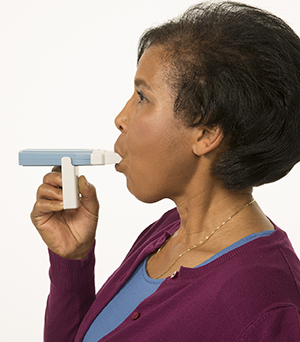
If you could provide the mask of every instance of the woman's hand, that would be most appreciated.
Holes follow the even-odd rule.
[[[94,242],[98,219],[99,205],[96,194],[96,191],[93,185],[89,184],[84,176],[79,177],[79,191],[81,194],[81,203],[78,209],[63,210],[62,183],[62,178],[58,168],[54,168],[52,172],[46,175],[43,180],[43,184],[39,188],[37,194],[37,200],[31,214],[31,219],[49,249],[59,256],[69,259],[85,259]]]

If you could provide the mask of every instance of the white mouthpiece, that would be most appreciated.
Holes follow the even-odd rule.
[[[94,150],[91,155],[91,165],[98,165],[113,164],[117,163],[121,161],[121,157],[116,153],[112,151],[100,150]]]

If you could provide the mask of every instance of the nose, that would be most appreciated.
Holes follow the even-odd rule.
[[[129,100],[124,107],[120,113],[116,116],[115,121],[115,125],[122,133],[126,133],[128,127],[129,109],[130,103],[129,105],[130,100]]]
[[[118,129],[123,133],[124,133],[126,129],[127,131],[127,129],[126,125],[127,127],[126,121],[127,121],[122,114],[123,113],[123,109],[117,116],[115,119],[115,125],[117,128]]]

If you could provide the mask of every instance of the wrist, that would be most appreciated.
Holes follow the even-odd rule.
[[[67,260],[85,260],[92,249],[94,248],[95,244],[95,240],[94,240],[89,244],[81,245],[76,248],[77,249],[72,252],[67,253],[59,252],[58,252],[50,247],[48,247],[49,251],[61,258]]]
[[[89,252],[86,258],[81,260],[71,259],[67,259],[60,256],[56,254],[49,249],[50,269],[49,276],[50,274],[51,283],[57,287],[66,290],[75,290],[84,287],[88,284],[94,280],[94,270],[95,262],[94,245]]]
[[[72,260],[85,260],[88,256],[91,250],[92,249],[93,249],[95,244],[95,240],[93,240],[90,244],[86,244],[81,246],[73,253],[69,254],[69,255],[64,257],[65,259]]]

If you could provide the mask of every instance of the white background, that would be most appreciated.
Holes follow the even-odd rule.
[[[0,96],[1,130],[1,220],[0,259],[1,263],[0,296],[0,341],[42,341],[43,319],[46,299],[49,287],[47,249],[30,222],[29,215],[35,199],[35,194],[44,174],[51,170],[47,167],[29,168],[18,166],[18,151],[27,148],[95,148],[112,149],[119,132],[114,126],[114,119],[133,91],[133,81],[136,65],[136,49],[139,36],[148,27],[162,22],[179,14],[196,2],[188,0],[153,0],[149,1],[53,0],[49,1],[35,0],[0,0]],[[124,176],[115,172],[113,166],[99,167],[83,167],[79,170],[96,186],[101,204],[101,217],[97,235],[97,250],[96,279],[98,288],[118,265],[139,233],[173,204],[167,200],[151,205],[140,203],[127,191]],[[298,223],[300,196],[300,168],[298,164],[286,178],[278,182],[255,190],[255,197],[268,216],[287,231],[298,255],[300,255],[300,236]],[[247,2],[266,9],[285,19],[296,32],[300,35],[299,7],[298,0],[250,0]]]

